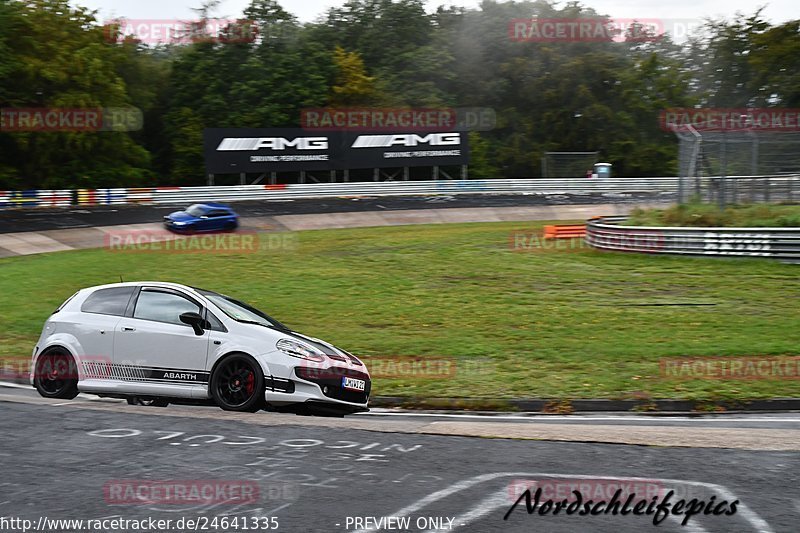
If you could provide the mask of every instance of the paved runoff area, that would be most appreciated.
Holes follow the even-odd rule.
[[[423,224],[549,220],[583,220],[594,216],[625,215],[633,208],[661,205],[664,199],[630,194],[586,195],[579,197],[563,195],[444,197],[339,198],[307,200],[246,202],[232,204],[242,217],[241,229],[247,231],[287,232],[307,230]],[[109,246],[115,235],[163,231],[161,221],[163,216],[181,208],[177,206],[105,206],[94,208],[45,209],[20,211],[0,211],[0,257],[56,252]],[[579,205],[563,205],[565,201]]]
[[[513,532],[534,531],[681,531],[794,532],[800,507],[800,414],[785,414],[679,417],[603,414],[589,416],[451,415],[382,411],[336,419],[262,413],[228,413],[212,407],[139,407],[82,394],[74,401],[45,400],[25,385],[0,386],[4,426],[0,452],[4,475],[0,483],[0,531],[38,530],[103,531],[254,531],[316,532],[417,531]]]

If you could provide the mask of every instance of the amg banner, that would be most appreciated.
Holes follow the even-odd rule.
[[[272,172],[270,171],[319,171],[347,169],[463,165],[469,163],[469,152],[466,134],[457,132],[437,133],[375,133],[325,132],[316,133],[301,129],[227,129],[204,129],[204,150],[207,172],[211,174]]]
[[[344,152],[346,166],[350,168],[370,168],[467,165],[469,161],[468,139],[466,132],[427,133],[388,133],[384,132],[377,134],[347,132],[344,136],[345,147]]]
[[[241,173],[252,173],[273,171],[328,170],[335,168],[336,144],[340,143],[340,138],[327,134],[311,134],[301,129],[279,129],[225,128],[225,129],[204,129],[204,150],[207,173],[212,174]]]

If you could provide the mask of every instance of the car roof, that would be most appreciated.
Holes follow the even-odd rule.
[[[200,206],[204,208],[214,209],[218,209],[233,210],[227,205],[219,203],[210,202],[208,203],[201,203],[193,204]]]
[[[101,289],[119,287],[135,287],[144,285],[149,286],[168,288],[187,290],[195,293],[197,289],[184,285],[170,282],[148,281],[137,281],[135,282],[126,282],[100,285],[86,288],[83,290],[89,290],[93,291]]]

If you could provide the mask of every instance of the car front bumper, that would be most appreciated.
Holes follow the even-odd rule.
[[[266,377],[265,402],[279,411],[297,412],[312,411],[308,414],[349,414],[368,411],[368,403],[371,390],[371,380],[368,374],[350,369],[335,368],[328,371],[312,374],[295,371],[290,379],[274,377]],[[342,385],[342,377],[349,377],[365,381],[365,391],[346,390]]]

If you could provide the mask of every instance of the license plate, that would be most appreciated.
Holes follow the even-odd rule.
[[[342,377],[342,387],[345,389],[360,391],[365,391],[366,382],[363,380],[347,377]]]

